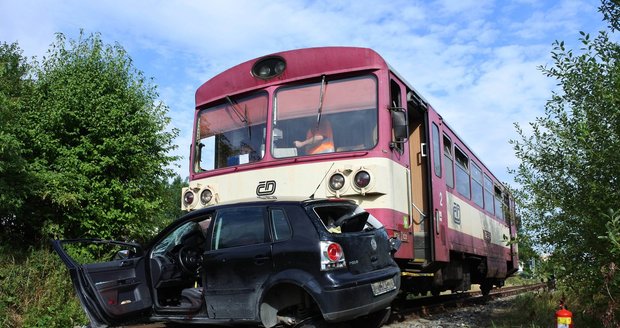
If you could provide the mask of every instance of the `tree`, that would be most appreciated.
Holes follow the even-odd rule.
[[[41,64],[37,65],[35,88],[28,109],[24,114],[27,129],[22,129],[21,137],[26,147],[27,170],[32,174],[31,192],[26,199],[27,207],[18,216],[24,227],[24,238],[28,241],[36,241],[46,237],[94,237],[141,240],[153,234],[161,223],[161,207],[164,199],[160,192],[172,173],[170,165],[176,158],[168,154],[174,147],[172,141],[179,132],[166,129],[170,119],[166,116],[168,108],[158,100],[156,89],[132,64],[131,59],[119,44],[105,45],[98,34],[88,36],[81,33],[78,39],[67,41],[64,35],[59,34]]]
[[[10,236],[18,227],[16,216],[23,205],[28,183],[28,173],[26,169],[26,162],[23,156],[24,142],[17,136],[21,126],[19,113],[23,111],[28,97],[31,93],[32,84],[27,76],[29,69],[25,59],[21,54],[21,51],[16,43],[11,44],[1,43],[0,48],[0,229],[5,236]]]
[[[602,305],[608,305],[604,323],[614,325],[614,312],[618,313],[618,306],[611,293],[603,293],[605,282],[603,271],[620,263],[620,259],[610,251],[611,245],[602,241],[599,237],[607,235],[610,218],[606,213],[620,204],[620,124],[620,45],[611,41],[606,31],[601,31],[594,39],[584,32],[580,32],[581,49],[577,52],[566,48],[564,41],[556,41],[551,56],[554,62],[553,67],[541,67],[542,72],[547,76],[558,80],[559,90],[553,93],[545,108],[545,115],[530,124],[531,132],[527,133],[517,125],[520,140],[513,141],[515,152],[521,163],[515,172],[515,180],[522,186],[518,193],[527,230],[552,255],[550,259],[559,278],[574,288],[579,288],[585,300],[589,299],[593,313]],[[614,1],[604,1],[600,9],[608,21],[612,33],[617,25],[616,14],[620,9]],[[616,292],[619,285],[618,275],[611,279]]]

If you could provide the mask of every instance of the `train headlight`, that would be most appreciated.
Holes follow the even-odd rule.
[[[252,75],[258,78],[263,79],[269,79],[281,75],[285,71],[286,67],[286,63],[284,59],[278,56],[272,56],[262,59],[255,63],[252,69]]]
[[[212,190],[206,189],[202,191],[200,195],[200,200],[203,205],[204,205],[208,204],[211,200],[213,196]]]
[[[183,201],[186,206],[190,206],[194,201],[194,199],[195,197],[193,192],[189,190],[184,194],[183,199]]]
[[[345,179],[343,175],[339,173],[335,173],[330,177],[329,184],[330,188],[335,191],[339,190],[343,188],[345,183]]]
[[[366,187],[370,184],[371,180],[371,176],[370,175],[367,171],[361,170],[355,174],[354,179],[355,186],[361,189]]]

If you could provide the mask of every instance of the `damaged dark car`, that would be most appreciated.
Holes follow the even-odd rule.
[[[54,240],[53,246],[68,268],[79,299],[93,327],[106,327],[151,322],[173,322],[185,324],[259,324],[265,327],[284,326],[318,327],[330,323],[353,321],[377,326],[386,318],[391,303],[398,293],[400,285],[400,270],[391,257],[399,242],[390,239],[380,222],[353,202],[345,200],[294,200],[258,199],[250,201],[218,205],[192,212],[180,218],[155,237],[152,243],[144,247],[135,244],[94,239],[83,240]],[[72,251],[76,243],[121,247],[114,257],[106,262],[82,263]]]

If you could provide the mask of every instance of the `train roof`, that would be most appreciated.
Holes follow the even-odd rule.
[[[228,69],[210,79],[199,87],[196,92],[196,108],[200,108],[201,106],[225,95],[238,94],[254,88],[280,84],[284,79],[288,82],[322,74],[336,74],[353,70],[375,70],[389,67],[386,61],[376,52],[370,48],[350,47],[317,47],[285,51],[271,54],[252,59]],[[280,57],[286,61],[286,68],[281,75],[268,79],[262,79],[253,75],[251,71],[254,64],[268,57]],[[227,75],[232,71],[247,72],[247,75],[241,75],[231,80]]]

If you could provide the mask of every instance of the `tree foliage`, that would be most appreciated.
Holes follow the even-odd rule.
[[[24,143],[17,134],[20,127],[20,118],[19,114],[24,108],[25,99],[31,94],[31,81],[27,78],[28,68],[25,58],[21,55],[21,51],[16,43],[11,44],[1,43],[0,48],[0,222],[8,222],[8,218],[14,217],[23,204],[27,179],[26,163],[23,154]],[[4,225],[6,230],[11,229],[11,225]]]
[[[171,164],[176,158],[168,153],[174,148],[173,140],[179,132],[168,129],[167,106],[159,101],[155,86],[133,67],[132,60],[119,44],[105,45],[98,34],[88,35],[81,34],[77,40],[68,40],[60,33],[40,63],[34,63],[31,72],[34,76],[32,89],[24,99],[6,111],[17,116],[20,123],[15,129],[14,152],[18,151],[23,159],[18,176],[27,177],[26,192],[16,199],[23,204],[18,211],[9,215],[3,213],[2,225],[14,227],[21,239],[31,243],[50,237],[93,237],[140,240],[151,235],[169,218],[164,207],[166,199],[164,192],[169,184],[167,180],[172,177]],[[12,197],[2,189],[2,197]],[[3,92],[11,91],[2,84]]]
[[[563,41],[556,41],[551,55],[554,65],[550,67],[541,67],[542,73],[557,80],[559,89],[553,93],[545,108],[545,114],[529,124],[529,132],[517,125],[520,140],[513,141],[515,152],[521,163],[515,173],[515,179],[521,186],[519,196],[527,229],[538,242],[552,255],[550,259],[558,276],[569,285],[580,289],[591,302],[593,312],[598,306],[617,301],[603,292],[606,283],[602,272],[611,265],[620,263],[618,255],[609,250],[614,246],[607,242],[601,242],[600,236],[607,236],[610,219],[608,211],[620,205],[620,112],[620,45],[610,40],[608,32],[602,31],[594,38],[584,32],[580,32],[581,48],[577,51],[567,48]],[[615,20],[611,20],[619,9],[615,2],[604,1],[600,9],[608,20],[612,30],[617,24]],[[618,305],[611,303],[606,323],[614,322],[613,313],[618,311]],[[619,279],[616,275],[610,281],[618,288]]]

